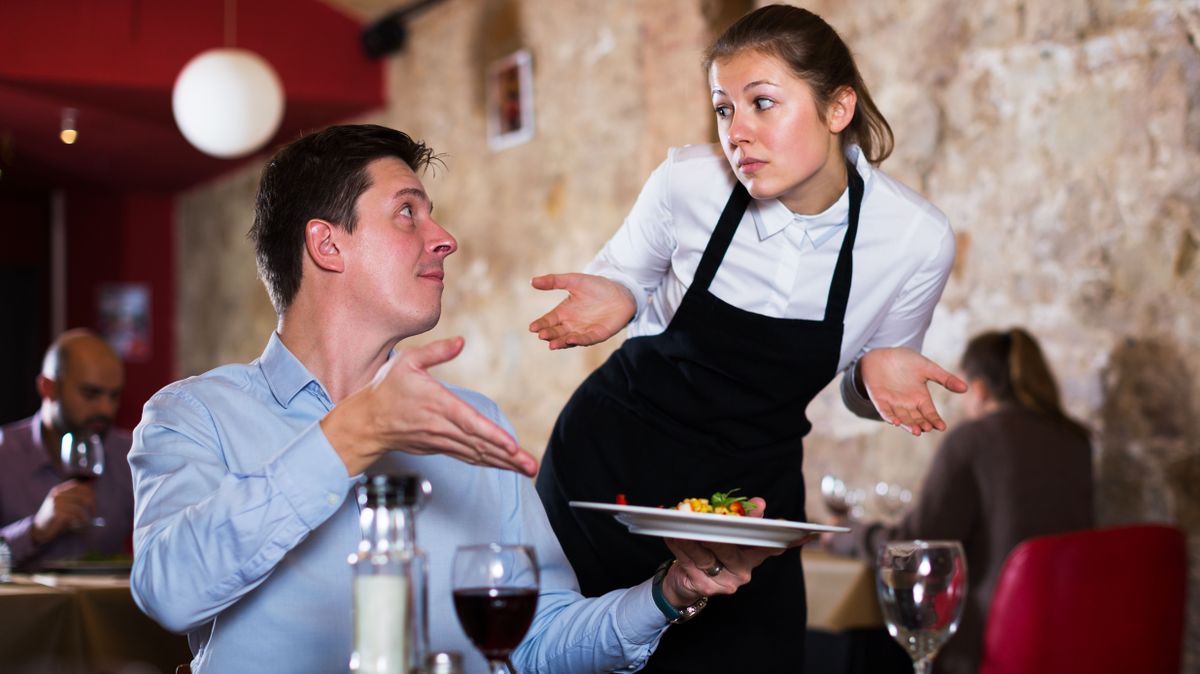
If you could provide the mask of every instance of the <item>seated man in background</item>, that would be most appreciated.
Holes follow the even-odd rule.
[[[945,674],[965,674],[977,671],[988,608],[1003,564],[1015,545],[1029,538],[1093,527],[1093,484],[1090,443],[1086,429],[1064,413],[1055,379],[1034,337],[1021,328],[982,333],[969,340],[961,365],[970,388],[963,398],[967,420],[948,433],[932,461],[915,508],[893,527],[877,522],[856,525],[855,534],[827,538],[827,546],[838,552],[857,554],[872,559],[887,540],[960,540],[966,554],[969,577],[966,605],[960,627],[935,660],[934,671]]]
[[[749,580],[752,568],[780,551],[668,540],[675,560],[652,581],[584,600],[529,479],[538,464],[512,437],[512,427],[492,401],[477,393],[440,384],[426,370],[459,355],[464,342],[458,337],[394,352],[400,341],[432,329],[440,317],[445,261],[458,244],[431,216],[432,204],[416,174],[432,160],[431,150],[400,132],[375,125],[335,126],[287,145],[268,163],[262,175],[252,232],[259,270],[280,320],[260,358],[248,365],[229,365],[168,386],[148,401],[130,455],[136,493],[135,561],[130,585],[140,607],[170,630],[189,633],[193,672],[346,672],[352,649],[352,574],[347,559],[362,537],[352,487],[364,471],[418,473],[433,484],[433,497],[417,518],[417,542],[430,556],[429,613],[433,649],[463,651],[470,672],[484,672],[486,663],[460,630],[452,603],[449,566],[457,545],[492,542],[533,545],[541,573],[541,590],[533,625],[512,658],[521,674],[632,671],[643,665],[672,618],[700,609],[707,595],[730,594]]]
[[[36,386],[43,403],[36,415],[7,425],[0,432],[0,537],[8,541],[16,568],[36,569],[41,563],[78,558],[86,554],[116,555],[128,552],[133,516],[132,482],[126,458],[132,442],[129,433],[112,427],[124,382],[123,364],[106,342],[87,330],[73,330],[62,334],[47,350]],[[61,449],[65,435],[81,438],[95,434],[101,438],[105,459],[103,473],[94,479],[73,477],[63,463]],[[102,518],[105,526],[93,526],[93,518]]]

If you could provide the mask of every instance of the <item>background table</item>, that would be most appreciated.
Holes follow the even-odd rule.
[[[912,674],[910,657],[886,631],[877,600],[873,567],[865,561],[831,554],[817,549],[805,548],[802,553],[808,608],[808,629],[805,636],[805,672],[815,674]]]
[[[188,662],[191,657],[185,637],[167,632],[140,611],[131,596],[127,577],[30,575],[14,574],[12,583],[0,584],[0,673],[9,674],[173,674],[176,665]]]

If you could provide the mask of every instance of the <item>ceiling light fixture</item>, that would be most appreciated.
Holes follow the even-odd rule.
[[[73,108],[63,108],[61,115],[60,139],[64,144],[71,145],[75,143],[78,137],[77,122],[77,117],[78,111]]]
[[[261,148],[277,131],[282,120],[284,108],[284,91],[278,75],[266,60],[251,51],[234,48],[236,9],[236,0],[225,0],[225,47],[206,50],[187,63],[175,81],[172,97],[172,107],[176,123],[185,138],[200,151],[219,158],[235,158],[247,155]]]
[[[403,48],[407,38],[407,21],[406,20],[442,0],[414,0],[405,6],[388,13],[364,28],[361,34],[361,41],[364,52],[369,58],[376,59],[389,55]]]

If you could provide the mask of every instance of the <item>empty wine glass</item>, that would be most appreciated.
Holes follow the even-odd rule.
[[[825,506],[834,516],[842,518],[861,519],[863,514],[863,503],[865,499],[865,494],[862,489],[848,487],[843,480],[831,474],[826,474],[822,479],[820,485],[821,492]]]
[[[889,483],[885,481],[878,481],[875,486],[874,491],[879,509],[890,519],[894,519],[898,516],[912,503],[912,492],[898,484]]]
[[[534,550],[530,546],[491,544],[460,546],[455,553],[452,571],[452,586],[455,609],[463,630],[485,657],[493,674],[518,674],[510,661],[511,652],[520,644],[533,620],[538,600],[539,577]]]
[[[956,541],[918,541],[889,542],[880,552],[877,579],[877,590],[882,611],[889,633],[906,649],[913,661],[915,674],[928,674],[938,651],[956,630],[962,615],[967,588],[967,568],[962,546]]]
[[[105,469],[105,455],[102,441],[98,434],[87,435],[71,433],[65,433],[61,439],[60,454],[63,469],[68,477],[84,482],[92,482],[101,476]],[[96,516],[91,521],[92,526],[102,527],[107,525],[103,517]]]

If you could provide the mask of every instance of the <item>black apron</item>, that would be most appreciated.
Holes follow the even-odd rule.
[[[806,406],[835,376],[840,358],[844,317],[852,279],[852,256],[864,186],[853,166],[848,165],[850,201],[848,224],[829,291],[824,320],[771,318],[732,306],[710,293],[708,289],[751,199],[743,184],[737,183],[710,238],[694,278],[669,326],[659,335],[630,338],[581,384],[561,412],[544,456],[537,488],[550,520],[587,597],[644,582],[670,553],[661,539],[631,534],[608,514],[570,509],[568,500],[611,502],[623,492],[631,505],[670,506],[687,497],[708,497],[712,492],[740,488],[740,495],[765,497],[768,517],[805,521],[802,438],[812,427],[805,415]],[[805,591],[798,549],[769,559],[755,571],[751,582],[731,596],[715,597],[694,620],[668,629],[644,672],[698,673],[793,672],[801,668],[806,617]]]

